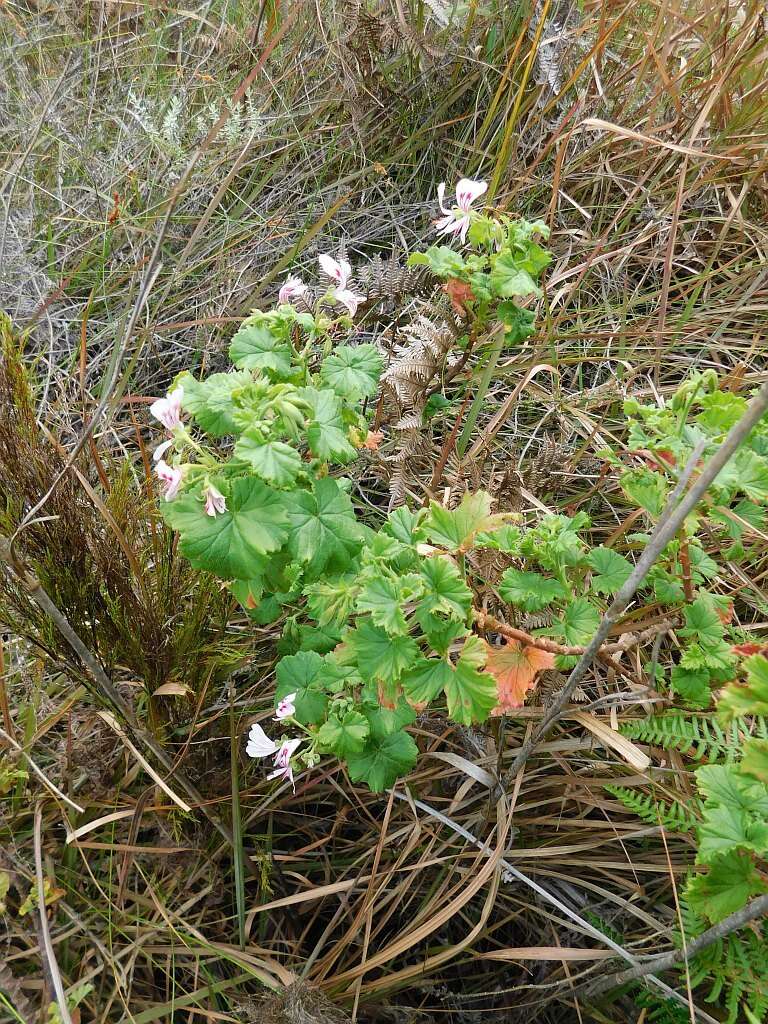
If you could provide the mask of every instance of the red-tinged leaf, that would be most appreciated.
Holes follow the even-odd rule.
[[[383,431],[368,431],[367,435],[363,443],[364,448],[370,451],[377,451],[384,437]]]
[[[485,670],[497,680],[499,704],[491,713],[497,716],[509,710],[522,706],[527,692],[533,687],[536,675],[540,671],[554,668],[555,656],[551,653],[534,647],[525,645],[518,641],[509,640],[501,647],[490,647]]]
[[[716,606],[716,610],[718,617],[723,624],[726,625],[730,624],[732,620],[734,611],[733,602],[729,601],[727,605],[722,609]]]
[[[657,456],[664,462],[670,466],[674,467],[677,462],[675,455],[671,450],[665,449],[661,449],[656,452]]]
[[[468,283],[456,278],[451,278],[443,285],[443,289],[449,297],[453,308],[459,315],[464,315],[468,305],[475,301],[475,297],[471,287]]]
[[[752,642],[747,642],[740,644],[734,645],[731,649],[733,653],[738,655],[749,656],[757,654],[768,654],[768,645]]]

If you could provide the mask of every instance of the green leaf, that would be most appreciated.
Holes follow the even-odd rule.
[[[381,529],[383,533],[387,534],[401,543],[411,546],[425,539],[425,535],[420,525],[423,518],[422,510],[414,512],[404,505],[389,514],[387,520]]]
[[[458,639],[467,635],[469,631],[463,621],[447,620],[442,617],[428,613],[422,607],[417,607],[416,618],[424,633],[429,647],[442,656],[446,655],[452,644]]]
[[[212,482],[226,497],[227,511],[212,517],[205,514],[201,487],[163,504],[164,519],[180,534],[182,552],[196,568],[207,570],[224,579],[253,579],[261,576],[265,567],[264,556],[279,549],[288,534],[288,518],[280,495],[255,478],[240,478],[229,483],[215,478]]]
[[[249,615],[253,613],[260,603],[264,587],[264,583],[262,577],[251,579],[237,579],[233,581],[230,588],[235,597]]]
[[[374,345],[365,343],[358,346],[339,346],[323,361],[320,371],[320,377],[323,383],[337,394],[351,402],[355,402],[364,397],[370,397],[376,393],[379,379],[383,366],[383,359]]]
[[[210,376],[203,381],[198,381],[188,372],[178,375],[177,382],[184,390],[182,405],[185,410],[190,413],[201,428],[212,437],[220,437],[239,432],[234,416],[236,409],[234,400],[237,393],[252,383],[252,375],[245,371],[230,373],[217,373]]]
[[[307,605],[310,615],[322,626],[333,626],[339,629],[346,624],[354,606],[360,588],[356,583],[356,576],[351,574],[332,578],[327,578],[306,587],[304,591],[308,599]]]
[[[443,278],[461,277],[465,267],[463,256],[447,246],[430,246],[425,253],[413,253],[408,260],[408,266],[424,265],[429,266],[435,276]]]
[[[497,684],[494,678],[481,670],[485,664],[487,656],[486,646],[479,637],[472,635],[465,642],[460,656],[445,687],[449,715],[456,722],[466,725],[483,722],[498,702]]]
[[[317,736],[319,742],[322,746],[335,754],[340,758],[345,759],[362,751],[370,732],[370,724],[363,714],[355,710],[349,710],[340,718],[336,715],[331,715],[318,731]]]
[[[286,493],[285,498],[289,526],[288,547],[293,557],[306,564],[308,573],[316,578],[322,571],[339,572],[348,568],[352,559],[358,554],[362,542],[363,530],[356,520],[353,507],[348,495],[341,490],[336,480],[329,477],[317,479],[312,492],[301,490]]]
[[[691,706],[698,709],[708,708],[712,697],[710,674],[707,670],[694,671],[687,669],[683,666],[679,665],[673,667],[670,678],[671,690]]]
[[[412,703],[421,703],[428,704],[433,700],[452,682],[454,670],[444,659],[420,659],[417,665],[405,674],[402,679],[402,684],[405,694]]]
[[[733,456],[733,464],[738,475],[738,489],[744,493],[748,499],[757,502],[765,502],[768,498],[768,461],[753,452],[746,449],[741,449]],[[717,477],[715,483],[720,482]]]
[[[405,634],[408,628],[403,610],[404,603],[413,597],[417,589],[402,580],[402,578],[392,579],[382,575],[378,575],[365,584],[356,602],[356,610],[361,613],[370,612],[373,623],[385,629],[387,633],[394,635]]]
[[[504,600],[527,612],[538,612],[556,599],[568,597],[566,589],[558,580],[547,578],[537,573],[509,568],[503,573],[498,585],[499,592]]]
[[[720,854],[736,849],[747,849],[761,855],[768,852],[768,823],[751,820],[746,812],[736,807],[717,806],[708,810],[705,819],[699,827],[699,860],[707,864]]]
[[[368,619],[358,621],[356,628],[346,636],[346,642],[355,653],[357,665],[361,676],[367,680],[379,679],[388,684],[396,682],[405,670],[411,666],[417,657],[418,649],[415,641],[410,636],[390,636],[382,629],[373,625]]]
[[[328,389],[318,390],[311,388],[301,388],[299,394],[309,405],[311,410],[306,429],[307,440],[314,456],[324,461],[347,462],[356,457],[357,452],[348,439],[346,431],[341,428],[342,421],[342,411],[339,399],[333,391]]]
[[[660,474],[647,469],[629,470],[623,474],[620,481],[621,486],[627,496],[631,501],[654,517],[659,516],[666,501],[668,486],[666,480]]]
[[[517,256],[509,252],[502,252],[494,260],[491,275],[491,287],[496,295],[507,298],[528,296],[533,295],[537,296],[541,294],[541,290],[534,279]]]
[[[685,592],[681,582],[662,570],[658,570],[657,574],[653,577],[653,589],[656,600],[663,604],[677,604],[681,602],[685,599]]]
[[[288,487],[295,483],[296,478],[302,467],[301,457],[297,451],[289,445],[280,441],[271,441],[263,442],[257,430],[246,430],[237,442],[234,449],[234,456],[249,463],[257,475],[273,486],[280,488]]]
[[[712,602],[706,595],[702,595],[691,604],[684,608],[686,626],[679,630],[680,635],[694,639],[702,646],[719,644],[723,635],[723,625]]]
[[[429,513],[423,524],[425,532],[432,542],[455,551],[468,549],[477,531],[487,531],[503,523],[506,517],[502,515],[491,515],[492,498],[487,492],[481,491],[474,494],[465,494],[457,508],[453,510],[447,509],[435,502],[431,503]]]
[[[500,302],[497,308],[497,314],[504,325],[505,331],[505,340],[507,344],[518,344],[535,333],[535,315],[534,311],[521,308],[511,301]]]
[[[565,608],[563,622],[563,630],[566,641],[572,645],[583,645],[588,643],[594,635],[600,623],[600,615],[597,609],[585,598],[577,598]]]
[[[686,897],[691,908],[714,924],[741,908],[754,896],[768,891],[768,887],[762,879],[750,858],[736,851],[729,851],[713,859],[707,875],[696,875],[689,879],[686,888]]]
[[[746,399],[729,392],[716,391],[709,394],[699,395],[697,403],[703,411],[696,416],[696,422],[710,434],[719,435],[725,434],[741,418],[747,407]]]
[[[250,323],[246,321],[233,337],[229,350],[230,358],[235,365],[243,369],[250,370],[258,369],[267,371],[279,378],[285,378],[291,374],[291,350],[289,342],[284,338],[277,336],[266,323]]]
[[[727,686],[718,704],[718,711],[728,720],[746,715],[768,716],[768,658],[758,653],[744,660],[743,666],[747,673],[747,679],[743,685],[733,682]]]
[[[601,546],[593,549],[588,556],[587,561],[596,574],[592,579],[592,588],[599,593],[608,594],[614,594],[621,588],[633,571],[633,565],[623,556],[612,549]]]
[[[323,686],[324,660],[316,651],[302,651],[298,653],[282,658],[277,667],[276,703],[289,694],[296,693],[294,701],[296,719],[304,725],[314,724],[322,720],[326,710],[328,699]]]
[[[742,772],[759,780],[763,783],[768,783],[768,740],[762,739],[748,739],[743,746],[743,755],[740,766]]]
[[[768,816],[768,787],[763,783],[744,776],[742,772],[743,766],[725,765],[707,765],[695,770],[697,786],[708,805],[725,805],[764,816]]]
[[[408,773],[415,765],[418,754],[418,749],[413,739],[408,733],[401,731],[386,733],[374,729],[372,724],[370,736],[362,752],[348,756],[347,760],[350,779],[354,782],[364,781],[373,792],[380,792],[393,785],[398,778]]]
[[[458,619],[465,619],[472,604],[472,593],[464,581],[458,567],[446,556],[436,556],[423,561],[420,568],[420,573],[426,584],[420,603],[426,614],[442,613],[451,618]]]

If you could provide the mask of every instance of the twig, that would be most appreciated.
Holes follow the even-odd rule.
[[[568,656],[581,656],[585,651],[585,647],[563,645],[543,637],[536,637],[520,629],[508,625],[480,611],[474,611],[474,618],[481,629],[499,633],[508,639],[518,641],[524,644],[550,653]]]
[[[685,950],[681,949],[658,955],[634,967],[597,980],[581,987],[585,994],[594,997],[631,981],[667,970],[682,961],[693,956],[752,921],[768,914],[768,895],[763,895],[754,899],[744,907],[730,915],[688,943]]]
[[[539,742],[547,733],[569,701],[574,690],[580,683],[615,622],[624,612],[656,560],[681,527],[719,473],[744,441],[768,408],[768,383],[766,383],[752,400],[743,416],[731,429],[718,449],[705,465],[685,496],[681,497],[696,469],[707,443],[704,439],[696,445],[685,467],[633,572],[615,596],[590,643],[572,671],[565,686],[547,716],[533,735],[522,746],[501,783],[506,791]]]

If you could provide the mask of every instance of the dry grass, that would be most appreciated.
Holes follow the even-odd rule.
[[[252,632],[213,585],[185,571],[149,514],[142,443],[149,443],[143,397],[160,393],[179,368],[221,366],[232,325],[252,306],[271,303],[282,271],[311,266],[317,252],[346,239],[354,259],[413,246],[429,235],[435,183],[467,172],[490,179],[496,206],[549,220],[556,261],[549,270],[539,333],[498,367],[469,450],[473,460],[534,459],[548,436],[569,454],[562,477],[542,483],[534,498],[551,508],[589,510],[596,544],[627,524],[615,480],[598,480],[590,457],[608,443],[624,446],[621,400],[670,393],[690,369],[713,367],[742,392],[766,380],[768,329],[768,28],[762,3],[584,3],[582,12],[545,1],[531,18],[515,5],[468,3],[446,28],[447,3],[358,5],[50,3],[3,5],[2,181],[0,287],[40,383],[28,407],[8,381],[0,422],[4,530],[40,497],[116,369],[115,408],[50,508],[24,541],[23,555],[215,812],[227,821],[231,812],[227,676],[236,662],[236,726],[269,713],[277,626]],[[583,974],[602,970],[606,947],[572,917],[610,934],[634,955],[666,950],[677,921],[675,893],[693,858],[692,837],[641,823],[603,788],[610,781],[685,803],[693,793],[686,757],[651,750],[652,768],[631,767],[632,751],[599,744],[584,718],[566,717],[528,765],[509,801],[493,802],[483,778],[510,760],[543,709],[535,704],[500,728],[468,733],[433,715],[419,721],[420,766],[394,795],[376,796],[351,784],[334,762],[301,778],[296,792],[269,789],[239,765],[244,838],[248,856],[246,946],[239,948],[231,849],[198,813],[185,814],[156,787],[134,754],[98,718],[78,662],[16,592],[1,650],[3,727],[56,785],[85,809],[80,816],[48,797],[43,785],[7,774],[26,763],[9,749],[0,762],[0,868],[10,873],[0,978],[0,1020],[44,1019],[58,970],[65,988],[92,985],[75,1013],[83,1021],[393,1021],[639,1021],[633,994],[590,1008],[573,991]],[[599,672],[591,682],[588,711],[610,726],[640,713],[648,692]],[[768,625],[762,552],[751,576],[721,579],[750,630]],[[50,881],[52,964],[33,914],[18,914],[36,875],[34,805],[41,806],[40,863]],[[449,422],[439,418],[407,486],[423,501]],[[386,486],[373,464],[360,468],[359,485],[373,517],[387,504]],[[134,332],[124,333],[159,236],[161,265]],[[214,139],[211,125],[245,80],[250,85]],[[631,678],[643,679],[639,655],[629,651],[622,662]],[[23,420],[25,450],[9,425],[12,403]],[[167,681],[189,687],[188,695],[152,696]],[[502,859],[548,892],[543,897],[500,864]]]

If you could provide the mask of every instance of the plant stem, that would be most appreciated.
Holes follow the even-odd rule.
[[[504,335],[502,331],[494,344],[479,382],[477,392],[467,415],[465,423],[456,445],[457,452],[460,457],[464,455],[481,409],[504,343]]]

